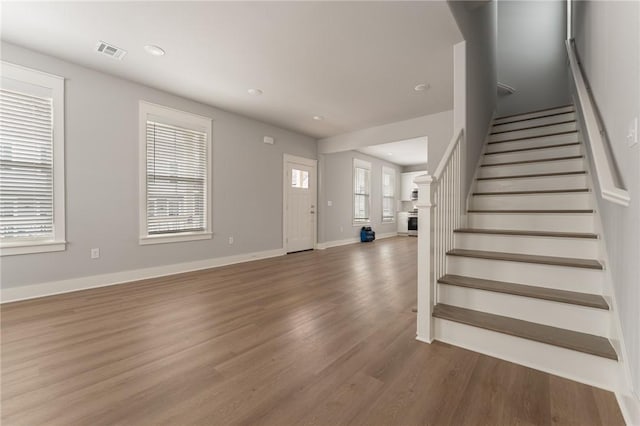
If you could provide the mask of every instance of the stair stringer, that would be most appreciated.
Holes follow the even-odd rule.
[[[574,102],[576,106],[576,119],[580,146],[584,156],[584,162],[587,173],[587,182],[594,210],[594,230],[598,237],[599,258],[604,265],[603,276],[603,295],[610,307],[610,324],[609,339],[618,355],[619,374],[620,378],[618,388],[613,390],[615,394],[625,419],[630,424],[640,424],[640,396],[633,390],[632,373],[628,361],[628,354],[624,340],[618,306],[613,285],[613,278],[611,274],[606,238],[599,207],[601,200],[596,195],[598,190],[593,179],[593,160],[591,156],[591,152],[587,147],[583,135],[584,124],[582,115],[579,111],[579,104],[574,95]]]

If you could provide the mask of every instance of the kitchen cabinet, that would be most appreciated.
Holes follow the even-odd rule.
[[[426,174],[426,171],[418,171],[414,172],[409,172],[401,173],[401,182],[400,201],[411,201],[411,193],[414,188],[417,188],[417,186],[413,181],[416,177],[422,175]]]

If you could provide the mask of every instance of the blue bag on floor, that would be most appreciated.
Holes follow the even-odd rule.
[[[375,233],[372,229],[371,227],[362,227],[360,233],[361,242],[370,242],[375,240]]]

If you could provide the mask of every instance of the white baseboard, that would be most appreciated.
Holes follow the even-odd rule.
[[[640,426],[640,397],[632,393],[626,393],[616,392],[616,397],[626,424],[629,426]]]
[[[322,250],[329,248],[335,247],[357,243],[360,243],[360,238],[358,237],[346,238],[348,239],[336,240],[327,242],[319,243],[316,246],[317,249]],[[389,233],[376,234],[376,240],[381,239],[398,236],[398,232],[391,232]]]
[[[16,287],[11,287],[0,290],[0,303],[5,303],[36,298],[94,288],[121,284],[144,279],[155,278],[175,274],[212,268],[285,255],[285,250],[281,248],[272,250],[235,255],[169,265],[168,265],[111,273],[28,285]]]

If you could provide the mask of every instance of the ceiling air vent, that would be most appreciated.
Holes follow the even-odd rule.
[[[107,43],[103,41],[99,41],[96,46],[96,50],[100,53],[109,57],[116,59],[121,60],[127,52],[124,50],[113,45]]]

